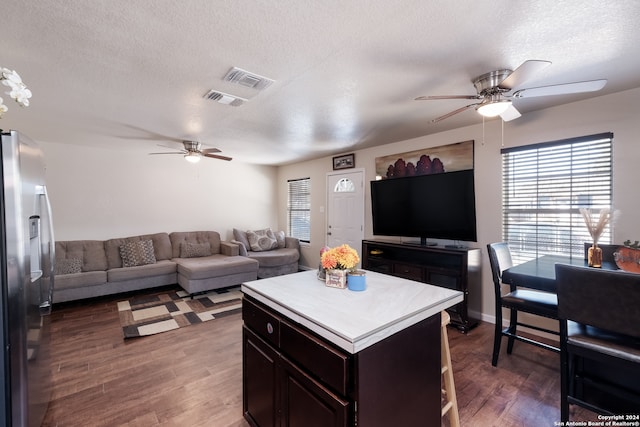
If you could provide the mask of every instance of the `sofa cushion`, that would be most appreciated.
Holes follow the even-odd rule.
[[[173,260],[177,265],[177,272],[190,280],[194,280],[212,278],[253,271],[257,271],[258,267],[258,263],[254,260],[240,256],[228,256],[218,254],[207,257],[193,258],[174,258]]]
[[[58,258],[55,260],[54,273],[56,275],[62,275],[78,273],[82,271],[82,258]]]
[[[183,242],[181,245],[180,256],[182,258],[190,258],[208,256],[212,255],[211,250],[211,246],[210,242],[198,243]]]
[[[220,245],[221,241],[219,233],[212,231],[195,231],[193,232],[172,232],[169,236],[172,248],[172,254],[171,258],[177,258],[182,257],[181,253],[182,243],[188,243],[197,244],[206,243],[210,243],[210,255],[219,254],[221,251]]]
[[[109,282],[113,282],[137,279],[146,278],[154,276],[161,276],[166,274],[175,273],[176,269],[176,265],[173,261],[167,260],[163,260],[155,263],[132,267],[111,269],[107,271],[107,277]]]
[[[92,272],[87,272],[67,274],[55,277],[55,291],[67,289],[78,288],[101,285],[105,284],[107,281],[107,275],[106,271],[90,271]]]
[[[270,228],[259,230],[253,231],[249,230],[246,232],[250,247],[252,251],[267,251],[278,248],[278,243],[273,232]]]
[[[132,267],[156,263],[156,259],[154,254],[153,243],[150,239],[141,241],[127,242],[121,245],[119,249],[123,267]]]
[[[282,231],[278,231],[274,232],[274,234],[278,244],[278,248],[285,248],[286,244],[285,237],[285,232],[281,230]]]
[[[104,246],[107,259],[107,269],[122,268],[122,260],[119,248],[125,243],[135,241],[151,240],[153,243],[154,255],[157,261],[164,260],[168,260],[172,258],[172,246],[168,233],[155,233],[157,234],[142,235],[123,238],[110,239],[104,242]]]
[[[238,246],[238,255],[243,256],[247,256],[247,249],[245,245],[244,247],[244,244],[236,240],[231,240],[230,243],[235,244]]]
[[[246,231],[240,230],[235,228],[233,229],[234,239],[239,242],[244,246],[247,251],[250,250],[250,245],[247,236]]]
[[[78,258],[82,260],[82,272],[93,271],[105,271],[107,268],[107,259],[105,251],[105,246],[103,241],[93,240],[77,240],[75,241],[56,241],[55,245],[56,259],[63,259]]]
[[[276,267],[298,262],[300,256],[298,249],[288,248],[283,248],[269,251],[259,252],[250,252],[249,257],[258,261],[261,268],[266,267]]]

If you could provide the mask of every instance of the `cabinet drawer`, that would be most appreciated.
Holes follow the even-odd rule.
[[[400,263],[394,263],[394,275],[404,278],[417,281],[423,281],[422,270],[420,266],[413,265]]]
[[[286,322],[281,322],[281,351],[307,370],[313,376],[333,390],[344,396],[347,394],[347,384],[349,377],[349,356],[329,346],[305,330]]]
[[[270,313],[263,308],[246,298],[243,301],[243,306],[242,310],[244,323],[253,331],[276,347],[278,347],[280,343],[280,319]]]

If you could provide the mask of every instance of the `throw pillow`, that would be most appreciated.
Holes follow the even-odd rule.
[[[266,251],[278,248],[278,243],[275,236],[270,228],[266,229],[253,231],[250,230],[246,232],[250,247],[252,251]]]
[[[236,240],[231,240],[231,243],[238,245],[239,249],[239,255],[242,256],[247,256],[247,250],[244,244]]]
[[[66,259],[55,259],[54,274],[57,275],[80,273],[82,269],[82,260],[79,258],[70,258]]]
[[[156,260],[152,240],[146,240],[142,241],[128,242],[119,247],[120,255],[122,259],[123,267],[132,267],[156,263]]]
[[[210,242],[201,243],[197,243],[183,242],[180,247],[180,257],[182,258],[203,257],[211,255],[211,246]]]
[[[285,232],[283,231],[275,231],[274,234],[278,244],[278,248],[285,248],[286,243],[285,240]]]
[[[246,250],[250,250],[250,245],[247,237],[247,233],[244,231],[234,228],[233,231],[234,236],[235,240],[243,244]]]

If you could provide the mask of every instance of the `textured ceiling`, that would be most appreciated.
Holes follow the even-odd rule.
[[[463,100],[413,101],[419,95],[474,95],[473,78],[501,68],[514,69],[527,59],[549,60],[553,63],[524,84],[524,88],[596,79],[609,79],[604,89],[597,93],[516,100],[524,121],[529,111],[640,86],[640,25],[640,2],[635,0],[581,1],[538,0],[533,2],[506,0],[444,1],[406,0],[327,0],[312,2],[293,0],[169,0],[4,0],[1,8],[5,18],[0,26],[0,65],[18,71],[33,93],[30,108],[21,108],[2,95],[9,108],[0,127],[23,130],[35,140],[156,151],[157,144],[172,145],[170,139],[196,139],[239,161],[277,165],[374,146],[481,122],[481,117],[472,109],[435,124],[429,120],[469,103]],[[233,65],[276,81],[263,92],[221,80]],[[218,104],[202,97],[210,88],[249,99],[240,107]]]

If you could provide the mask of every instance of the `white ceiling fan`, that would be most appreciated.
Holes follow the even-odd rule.
[[[552,64],[550,61],[534,60],[527,60],[513,71],[507,69],[492,71],[478,77],[472,81],[477,91],[476,95],[419,96],[415,100],[470,99],[481,101],[464,106],[432,120],[433,123],[438,122],[473,107],[482,115],[486,117],[494,117],[499,116],[506,122],[522,116],[513,104],[513,99],[526,98],[598,91],[604,87],[608,80],[604,79],[520,89],[514,90],[540,70]]]
[[[192,163],[197,163],[203,157],[213,158],[228,161],[232,160],[232,158],[216,154],[222,151],[216,148],[202,148],[202,144],[200,142],[188,140],[183,140],[182,143],[185,149],[178,151],[149,153],[150,155],[167,154],[182,154],[186,160]],[[161,147],[172,148],[164,146],[160,145]]]

